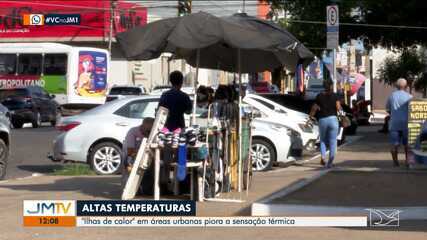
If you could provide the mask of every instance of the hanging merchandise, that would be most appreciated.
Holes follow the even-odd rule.
[[[312,62],[309,66],[308,75],[310,83],[311,81],[318,82],[322,82],[324,77],[323,68],[323,63],[321,60],[317,59],[316,60]]]
[[[303,93],[304,91],[304,78],[305,80],[304,73],[304,68],[302,64],[298,64],[296,68],[295,74],[296,90],[297,93]]]
[[[178,148],[178,153],[177,172],[177,180],[182,181],[184,181],[186,177],[187,171],[186,172],[187,160],[187,148],[185,136],[183,135],[182,142],[180,138],[180,142]]]

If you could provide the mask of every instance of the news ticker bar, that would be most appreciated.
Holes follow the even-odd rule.
[[[23,205],[23,216],[107,216],[196,216],[196,205],[194,201],[172,201],[162,200],[158,201],[150,200],[132,200],[128,201],[106,200],[24,200]]]
[[[90,216],[84,217],[71,217],[67,216],[51,217],[30,217],[24,217],[24,226],[29,227],[205,227],[294,227],[367,227],[367,216],[353,217],[239,217],[197,217],[193,216],[173,217],[140,217],[136,216],[120,217],[101,216],[95,217]]]
[[[165,201],[167,200],[155,201],[150,200],[142,201],[134,201],[98,200],[94,201],[82,200],[24,200],[23,205],[23,225],[29,227],[104,227],[108,226],[115,227],[282,227],[291,226],[340,227],[363,227],[367,226],[367,216],[341,217],[329,217],[325,216],[321,217],[196,217],[196,205],[194,201]]]

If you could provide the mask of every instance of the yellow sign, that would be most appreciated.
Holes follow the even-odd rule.
[[[416,100],[411,100],[408,107],[408,142],[409,146],[413,147],[416,142],[416,140],[419,135],[420,134],[423,123],[427,120],[427,99],[423,100],[424,99],[414,99]]]
[[[420,122],[425,122],[423,121],[427,120],[427,100],[414,100],[409,103],[409,108],[408,121],[411,122],[415,121]]]

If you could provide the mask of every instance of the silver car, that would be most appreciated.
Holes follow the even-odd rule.
[[[10,133],[10,114],[7,108],[0,104],[0,180],[4,178],[6,173],[7,164],[9,155]]]
[[[150,117],[154,117],[160,96],[154,96],[146,95],[115,100],[95,108],[74,116],[62,118],[56,127],[62,132],[54,141],[53,146],[53,154],[49,157],[54,161],[72,161],[88,163],[97,174],[115,174],[121,171],[122,159],[122,144],[126,135],[130,128],[140,125],[143,118]]]

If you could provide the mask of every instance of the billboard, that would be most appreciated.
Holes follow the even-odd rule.
[[[51,0],[38,0],[34,1],[0,1],[0,41],[38,40],[61,41],[100,41],[105,39],[109,36],[110,22],[110,14],[111,4],[109,0],[95,1],[69,0],[65,1]],[[145,25],[147,22],[147,9],[136,3],[132,3],[118,0],[114,6],[114,16],[113,35],[136,26]],[[24,20],[30,16],[37,16],[54,15],[61,14],[80,15],[79,24],[74,24],[54,25],[41,23],[36,25],[32,25],[24,24]]]

